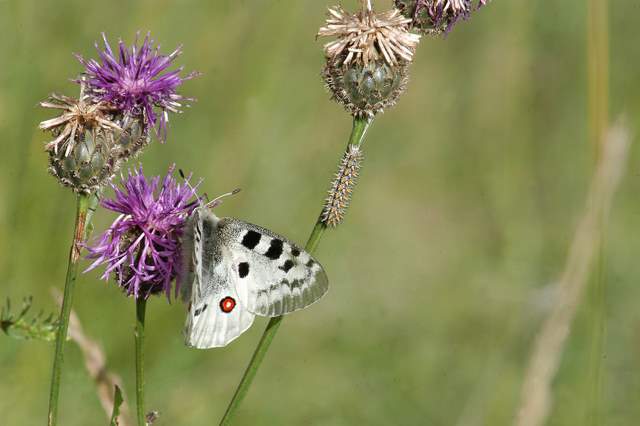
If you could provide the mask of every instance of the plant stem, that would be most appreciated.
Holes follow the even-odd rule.
[[[283,316],[271,318],[259,342],[236,390],[232,399],[229,404],[223,417],[220,422],[220,426],[229,425],[234,414],[246,395],[265,356],[283,320]],[[368,129],[372,123],[372,119],[368,118],[354,118],[353,123],[352,131],[347,145],[361,145]],[[327,227],[321,220],[322,216],[319,216],[305,246],[306,251],[313,254],[317,248],[322,237]]]
[[[74,289],[79,265],[81,246],[85,239],[87,225],[89,224],[90,220],[88,216],[89,208],[93,201],[93,195],[78,194],[76,202],[76,216],[73,237],[69,255],[66,279],[60,316],[58,321],[59,323],[56,335],[56,341],[52,372],[49,402],[48,425],[53,426],[57,425],[58,409],[58,403],[62,368],[64,360],[64,346],[67,335],[70,314],[73,302]]]
[[[608,110],[609,106],[609,97],[608,6],[608,0],[589,0],[587,32],[588,44],[588,90],[589,136],[595,152],[596,164],[602,162],[609,122]],[[590,387],[587,417],[590,425],[594,426],[604,424],[602,399],[604,343],[606,339],[606,278],[605,270],[606,260],[605,246],[606,232],[606,219],[601,213],[598,218],[598,242],[599,260],[597,264],[592,291],[591,305],[592,315],[592,328],[591,351],[589,365],[589,377]]]
[[[589,0],[588,5],[587,39],[588,75],[588,114],[589,138],[595,151],[595,157],[597,161],[601,160],[603,149],[609,124],[608,110],[609,106],[609,47],[608,14],[608,0]]]
[[[136,374],[136,392],[137,418],[138,426],[146,426],[144,403],[144,334],[146,303],[146,299],[142,297],[136,299],[136,315],[135,338],[135,352]]]
[[[596,164],[602,161],[607,132],[609,125],[609,47],[608,0],[589,0],[588,10],[587,37],[587,47],[589,86],[588,90],[589,108],[589,137],[595,150]],[[602,366],[606,336],[606,321],[607,305],[606,301],[605,250],[606,228],[605,220],[602,213],[598,218],[599,259],[593,285],[591,302],[592,320],[591,353],[589,363],[589,374],[590,390],[587,416],[589,424],[594,426],[604,424],[602,395],[604,378]]]

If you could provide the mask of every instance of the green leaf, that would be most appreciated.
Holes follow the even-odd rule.
[[[118,417],[120,414],[120,408],[123,402],[122,394],[120,389],[116,384],[114,394],[114,404],[111,418],[110,422],[110,426],[118,426]]]
[[[33,300],[32,296],[24,298],[22,306],[17,314],[11,314],[11,304],[8,298],[6,304],[0,313],[0,328],[6,334],[11,337],[22,340],[29,340],[34,339],[38,340],[51,341],[55,339],[58,323],[56,316],[51,314],[45,318],[42,311],[29,320],[26,317],[32,306]]]

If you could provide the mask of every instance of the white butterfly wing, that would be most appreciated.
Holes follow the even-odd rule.
[[[328,291],[328,278],[322,266],[311,255],[283,237],[261,227],[233,218],[222,218],[218,225],[226,251],[231,254],[232,262],[230,276],[237,291],[242,294],[247,294],[246,309],[255,315],[274,317],[300,310],[319,300]]]
[[[196,209],[187,223],[184,241],[184,263],[187,269],[182,275],[186,281],[182,285],[189,290],[182,291],[183,297],[188,297],[190,303],[185,330],[185,342],[187,346],[202,349],[225,346],[249,328],[255,316],[247,310],[248,295],[246,291],[238,291],[234,283],[232,257],[226,248],[221,238],[218,218],[205,209]]]

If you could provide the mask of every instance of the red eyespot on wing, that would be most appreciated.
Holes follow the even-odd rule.
[[[220,302],[220,306],[221,310],[225,313],[229,313],[234,309],[236,305],[236,301],[231,297],[224,297]]]

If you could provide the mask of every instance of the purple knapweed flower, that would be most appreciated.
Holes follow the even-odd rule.
[[[169,299],[171,294],[171,283],[180,271],[181,255],[180,240],[186,220],[199,202],[194,188],[186,181],[180,185],[172,176],[172,166],[164,178],[157,176],[149,180],[143,175],[141,165],[138,170],[124,178],[121,184],[121,189],[112,184],[115,193],[113,199],[108,199],[101,202],[102,207],[121,214],[98,239],[93,246],[87,248],[89,252],[87,258],[95,260],[85,272],[104,264],[106,268],[101,278],[107,280],[113,272],[117,282],[128,294],[140,299],[164,291]],[[176,282],[175,294],[180,290]]]
[[[448,33],[458,22],[469,18],[472,11],[476,10],[485,5],[490,0],[394,0],[396,5],[406,17],[413,19],[412,27],[426,34],[431,34]]]
[[[95,44],[100,60],[86,59],[79,55],[75,55],[85,68],[90,95],[96,100],[111,104],[126,114],[136,117],[143,117],[145,125],[156,130],[156,135],[162,143],[166,140],[168,112],[178,113],[184,102],[193,100],[177,93],[177,88],[185,81],[199,75],[195,71],[182,77],[183,66],[171,71],[167,71],[176,57],[182,53],[181,45],[168,55],[160,55],[160,46],[155,46],[148,32],[141,46],[137,40],[131,47],[127,47],[121,39],[118,43],[118,51],[114,53],[103,32],[104,50],[101,50],[97,42]]]

